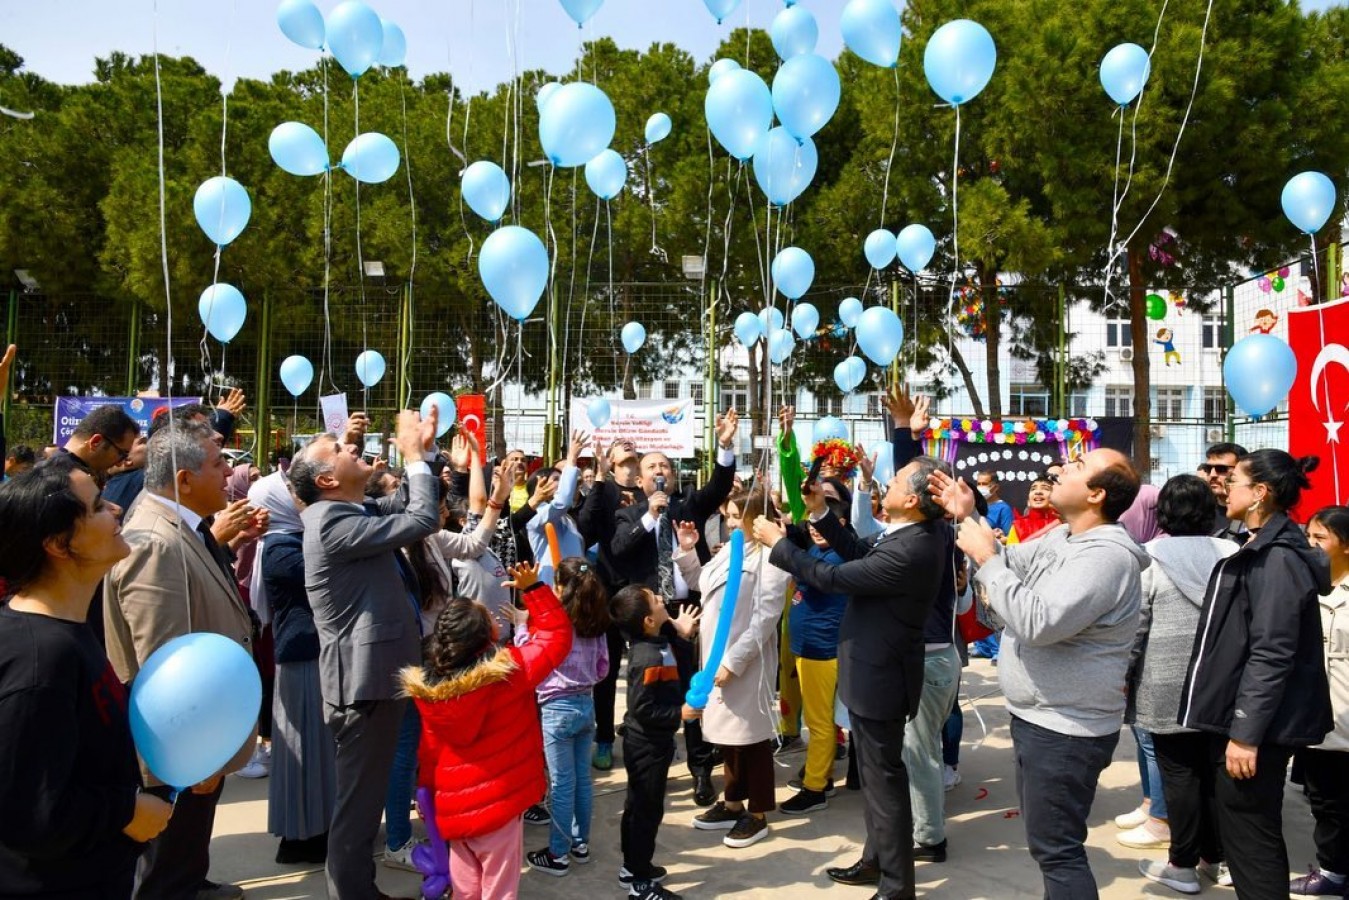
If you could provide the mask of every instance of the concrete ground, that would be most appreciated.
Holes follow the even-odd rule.
[[[721,833],[692,829],[692,782],[682,761],[671,769],[666,816],[658,838],[656,862],[671,870],[665,885],[688,898],[832,897],[836,900],[865,900],[873,890],[833,885],[824,874],[825,867],[850,864],[858,858],[863,839],[862,794],[841,789],[846,764],[836,766],[840,789],[827,810],[800,819],[770,813],[770,836],[749,848],[734,851],[720,844]],[[1022,825],[1017,816],[1008,722],[997,686],[996,669],[986,660],[975,660],[964,672],[965,739],[961,750],[961,784],[947,794],[949,857],[944,864],[918,864],[919,895],[934,898],[995,898],[1044,896],[1038,869],[1028,855]],[[219,811],[212,848],[212,878],[238,883],[255,900],[325,897],[325,881],[320,867],[283,866],[273,863],[277,840],[266,832],[268,782],[229,777]],[[1125,730],[1111,766],[1103,774],[1090,821],[1088,852],[1103,898],[1182,896],[1140,877],[1138,860],[1165,857],[1165,850],[1135,850],[1118,845],[1112,818],[1137,806],[1140,799],[1134,742]],[[595,813],[592,831],[592,862],[559,879],[526,869],[521,880],[521,898],[617,898],[625,892],[618,882],[618,824],[624,797],[624,773],[619,760],[611,773],[595,773]],[[1314,861],[1310,814],[1299,790],[1290,787],[1285,799],[1285,827],[1292,866],[1301,870]],[[415,897],[421,876],[378,865],[378,884],[387,895]],[[804,761],[800,751],[780,757],[777,782],[779,803],[793,794],[787,783]],[[525,826],[525,849],[536,849],[548,843],[546,827]],[[1233,890],[1206,884],[1205,894],[1235,897]],[[414,818],[414,833],[422,835],[420,823]]]

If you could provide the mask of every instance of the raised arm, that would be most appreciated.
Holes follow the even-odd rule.
[[[801,455],[793,430],[795,410],[794,406],[784,405],[779,411],[779,418],[781,429],[778,439],[778,446],[782,489],[793,522],[802,522],[806,514],[806,510],[801,491],[802,473]]]

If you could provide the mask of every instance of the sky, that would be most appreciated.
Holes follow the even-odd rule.
[[[572,66],[582,40],[609,35],[623,48],[644,49],[658,41],[673,41],[704,62],[732,29],[746,24],[767,29],[783,0],[745,0],[726,22],[719,26],[700,0],[606,0],[584,29],[578,29],[556,0],[367,0],[380,15],[399,24],[407,36],[409,70],[415,79],[434,72],[452,72],[457,83],[473,92],[488,90],[512,76],[514,55],[520,70],[540,68],[561,76]],[[167,54],[191,56],[228,86],[238,77],[266,79],[279,69],[300,70],[315,63],[315,52],[293,45],[274,23],[277,0],[0,0],[0,41],[24,57],[27,69],[53,81],[71,84],[91,81],[94,59],[117,50],[133,54],[151,53],[157,32],[159,50]],[[816,16],[820,30],[818,52],[832,59],[843,47],[838,22],[845,0],[800,0]],[[1346,0],[1303,0],[1303,9],[1323,9]],[[315,0],[326,14],[338,0]],[[518,50],[512,55],[509,38],[514,37]],[[1132,39],[1146,44],[1147,33]]]

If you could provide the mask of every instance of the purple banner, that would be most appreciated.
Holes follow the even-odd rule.
[[[142,433],[147,433],[151,422],[157,412],[171,405],[175,407],[202,402],[200,397],[151,398],[147,397],[82,397],[62,396],[57,398],[54,413],[54,443],[62,447],[73,433],[79,422],[95,408],[111,404],[121,406],[138,425]]]

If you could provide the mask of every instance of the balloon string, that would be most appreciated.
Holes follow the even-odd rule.
[[[885,171],[880,220],[878,227],[883,228],[885,227],[891,176],[899,138],[900,118],[900,90],[899,69],[896,65],[892,70],[894,77],[895,105],[895,112],[892,142]]]
[[[366,299],[361,228],[361,183],[359,178],[352,178],[355,185],[355,235],[357,266],[359,306],[361,313],[362,351],[368,348],[368,311]],[[353,78],[354,136],[357,140],[360,136],[359,125],[359,79]]]
[[[1313,272],[1311,288],[1313,297],[1318,293],[1320,278],[1315,235],[1310,233],[1309,238],[1311,246],[1311,263]],[[1332,484],[1335,498],[1341,498],[1339,467],[1339,453],[1331,452]],[[1317,304],[1317,313],[1321,348],[1327,346],[1324,317],[1324,305],[1327,299],[1323,297],[1322,301]],[[1333,411],[1329,388],[1329,377],[1323,377],[1323,393],[1326,405],[1327,415],[1333,422]],[[1312,385],[1313,392],[1316,387]]]
[[[210,296],[207,306],[206,315],[199,344],[199,366],[202,370],[207,384],[208,396],[213,371],[209,341],[209,324],[213,317],[223,247],[217,243],[215,248]],[[226,156],[229,91],[225,90],[222,82],[222,122],[220,144],[220,174],[222,178],[227,177]],[[230,72],[230,61],[234,20],[237,13],[237,0],[231,6],[230,26],[227,30],[224,73]],[[221,202],[217,224],[218,232],[223,230],[225,215],[225,204]],[[224,373],[223,351],[220,373]]]
[[[962,267],[959,249],[958,218],[958,197],[959,155],[961,128],[960,107],[957,103],[954,110],[956,116],[952,173],[953,246],[953,269],[946,313],[946,324],[948,343],[948,356],[954,356],[953,350],[954,330],[952,320],[957,282]],[[990,312],[985,308],[986,321]]]
[[[333,185],[332,180],[333,168],[329,165],[324,172],[324,254],[323,299],[324,331],[323,357],[320,362],[320,370],[317,393],[321,393],[324,374],[328,375],[330,385],[335,393],[337,389],[332,379],[332,343],[330,301],[332,250]],[[323,74],[323,134],[325,148],[329,148],[329,93],[328,78],[329,56],[323,56],[320,61]]]
[[[403,155],[409,194],[410,223],[411,231],[411,259],[406,288],[409,321],[407,348],[401,361],[405,394],[402,401],[402,407],[409,407],[412,394],[412,382],[410,376],[410,362],[413,355],[413,343],[416,332],[413,306],[415,295],[413,289],[417,259],[418,242],[417,237],[417,214],[413,189],[412,167],[407,122],[406,81],[404,74],[400,70],[399,79],[402,109]],[[365,408],[369,409],[367,396]]]
[[[1107,263],[1103,274],[1104,286],[1104,301],[1108,310],[1113,304],[1111,286],[1113,276],[1115,257],[1115,240],[1118,234],[1118,225],[1119,213],[1122,201],[1120,195],[1120,166],[1122,154],[1122,144],[1124,125],[1124,107],[1118,107],[1119,125],[1114,167],[1114,181],[1110,230],[1107,245]]]
[[[585,364],[585,336],[586,321],[592,298],[591,290],[593,258],[597,241],[599,221],[599,206],[600,200],[597,196],[591,237],[585,270],[585,277],[582,292],[582,313],[577,345],[578,352],[574,372],[578,373],[587,368]],[[610,320],[610,329],[613,330],[612,304],[612,279],[611,277],[609,289],[611,315]],[[610,263],[612,267],[612,248],[610,248]],[[593,365],[589,371],[595,371]]]

